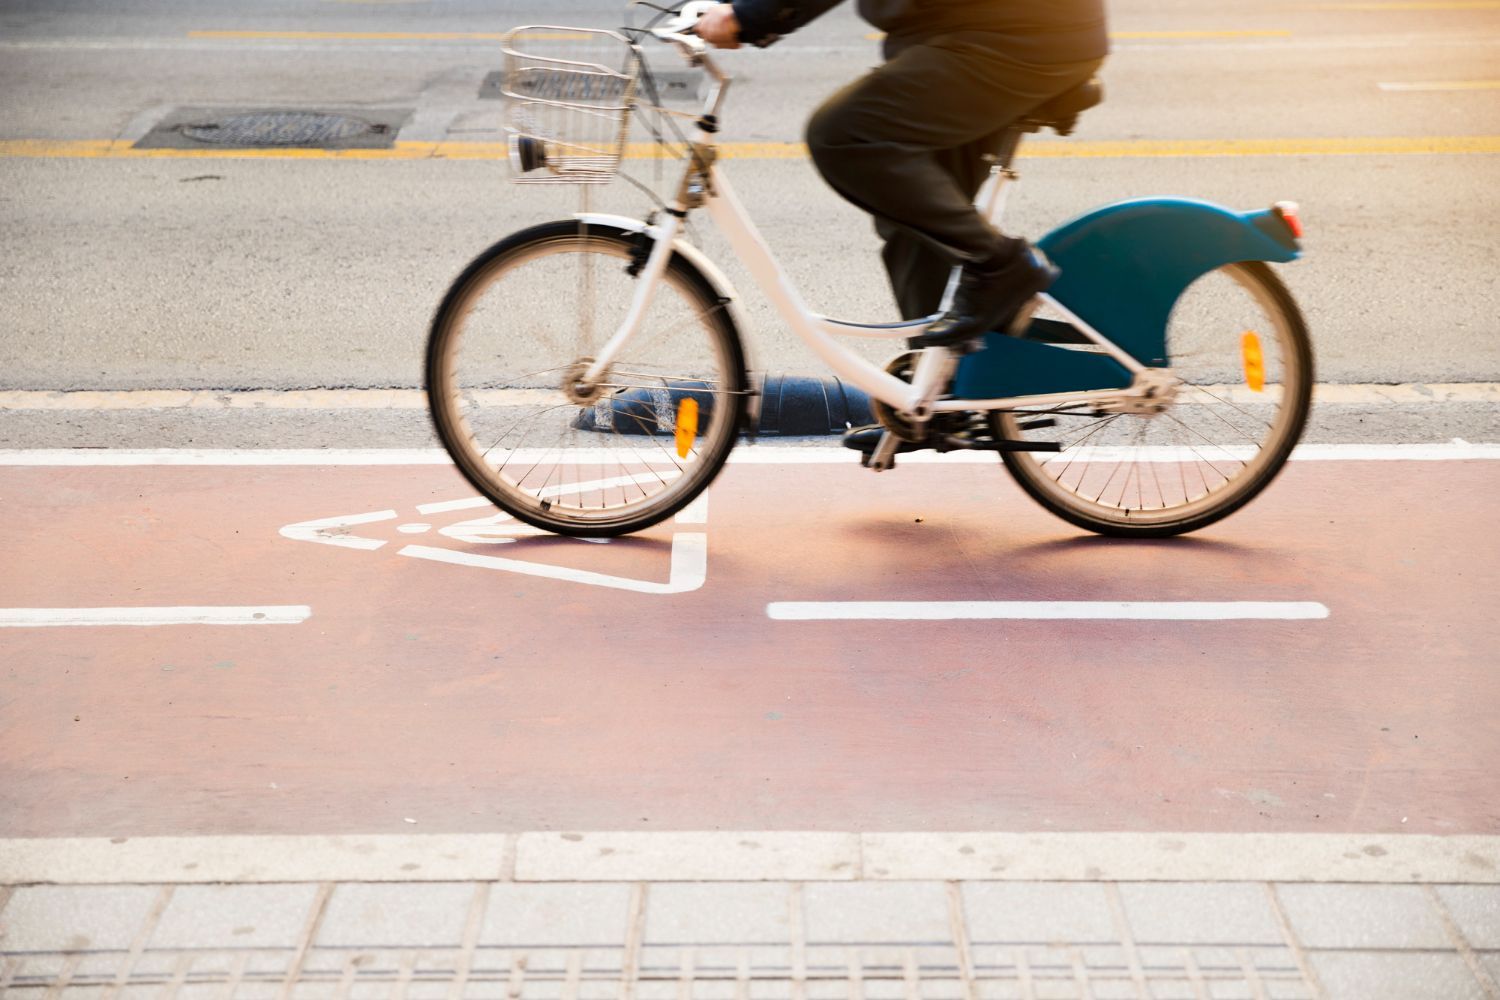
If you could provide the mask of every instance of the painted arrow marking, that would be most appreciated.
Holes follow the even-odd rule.
[[[708,539],[703,531],[680,531],[673,533],[668,577],[665,582],[612,575],[589,570],[412,543],[398,550],[397,555],[474,568],[478,568],[637,593],[660,595],[682,594],[699,589],[706,583]],[[388,541],[354,534],[354,527],[398,519],[394,509],[309,520],[281,528],[279,534],[290,539],[368,551],[384,548]],[[437,533],[466,545],[493,545],[513,543],[521,538],[545,538],[564,543],[583,542],[608,545],[610,538],[577,539],[554,535],[519,521],[507,513],[501,512],[444,526]],[[419,514],[430,515],[494,506],[484,497],[474,497],[418,505]],[[645,476],[630,476],[548,488],[546,495],[555,496],[641,481]],[[700,525],[707,522],[707,498],[702,495],[676,515],[678,525]],[[399,524],[396,530],[405,533],[423,533],[431,527],[425,523]],[[660,477],[652,473],[649,481],[659,481]]]
[[[349,530],[353,526],[393,519],[398,516],[394,509],[374,512],[326,518],[298,523],[281,528],[278,534],[291,539],[365,550],[379,549],[387,543],[383,540],[352,535]]]

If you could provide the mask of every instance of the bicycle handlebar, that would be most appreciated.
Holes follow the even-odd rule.
[[[692,65],[702,68],[714,82],[715,87],[704,103],[704,115],[717,116],[731,79],[711,57],[709,44],[692,31],[698,20],[711,9],[719,5],[720,0],[692,0],[682,7],[673,18],[663,25],[649,29],[653,36],[676,47]]]
[[[701,58],[708,49],[707,43],[692,31],[700,17],[719,4],[719,0],[693,0],[681,8],[675,17],[662,26],[649,29],[652,35],[663,41],[679,46],[689,58]]]

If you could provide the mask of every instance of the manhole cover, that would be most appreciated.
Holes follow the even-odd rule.
[[[227,151],[238,149],[317,149],[340,150],[391,148],[400,131],[411,119],[413,109],[347,106],[283,109],[262,106],[224,107],[187,106],[170,110],[149,132],[135,143],[135,149],[196,149],[215,148]]]
[[[201,142],[239,146],[319,146],[343,141],[372,132],[383,133],[389,126],[372,124],[358,118],[343,115],[311,112],[258,112],[229,116],[217,122],[182,125],[182,135]]]

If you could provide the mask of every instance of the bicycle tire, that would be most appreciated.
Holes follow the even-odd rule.
[[[1232,514],[1262,492],[1280,472],[1301,435],[1310,409],[1315,363],[1305,321],[1286,287],[1264,262],[1245,262],[1223,266],[1196,281],[1178,302],[1169,321],[1167,346],[1173,374],[1183,380],[1176,401],[1166,413],[1148,416],[1125,414],[1102,415],[1063,409],[1022,413],[998,411],[990,416],[996,437],[1066,445],[1061,452],[1002,452],[1003,463],[1024,491],[1047,510],[1080,528],[1115,537],[1165,537],[1197,530]],[[1197,356],[1206,344],[1225,357],[1203,362]],[[1258,378],[1253,377],[1249,333],[1260,361]],[[1249,302],[1234,304],[1224,289],[1238,289]],[[1260,313],[1260,323],[1245,324],[1250,312]],[[1241,384],[1231,384],[1237,360]],[[1258,422],[1266,428],[1258,438],[1251,434]],[[1080,432],[1074,420],[1093,421]],[[1127,503],[1134,482],[1137,502]]]
[[[439,439],[469,483],[509,515],[538,529],[580,537],[609,537],[641,530],[678,513],[707,487],[723,467],[745,418],[748,382],[740,338],[719,289],[681,253],[672,254],[643,329],[606,376],[609,388],[587,404],[568,396],[563,381],[619,328],[650,236],[573,219],[543,224],[516,233],[487,249],[454,281],[434,315],[425,356],[429,408]],[[555,316],[559,278],[577,280],[570,297],[579,307],[575,317]],[[699,420],[688,433],[688,398],[699,408]],[[686,451],[676,442],[679,427],[689,440]]]

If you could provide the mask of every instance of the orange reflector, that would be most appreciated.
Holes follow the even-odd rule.
[[[692,447],[697,434],[699,409],[696,400],[689,396],[680,401],[676,419],[675,432],[676,451],[680,458],[686,458]]]
[[[1294,239],[1301,239],[1303,235],[1303,227],[1300,220],[1299,207],[1295,202],[1288,201],[1276,202],[1273,209],[1287,227]]]
[[[1263,391],[1265,378],[1264,360],[1260,340],[1254,331],[1246,331],[1242,336],[1242,357],[1246,382],[1251,390],[1258,393]]]

